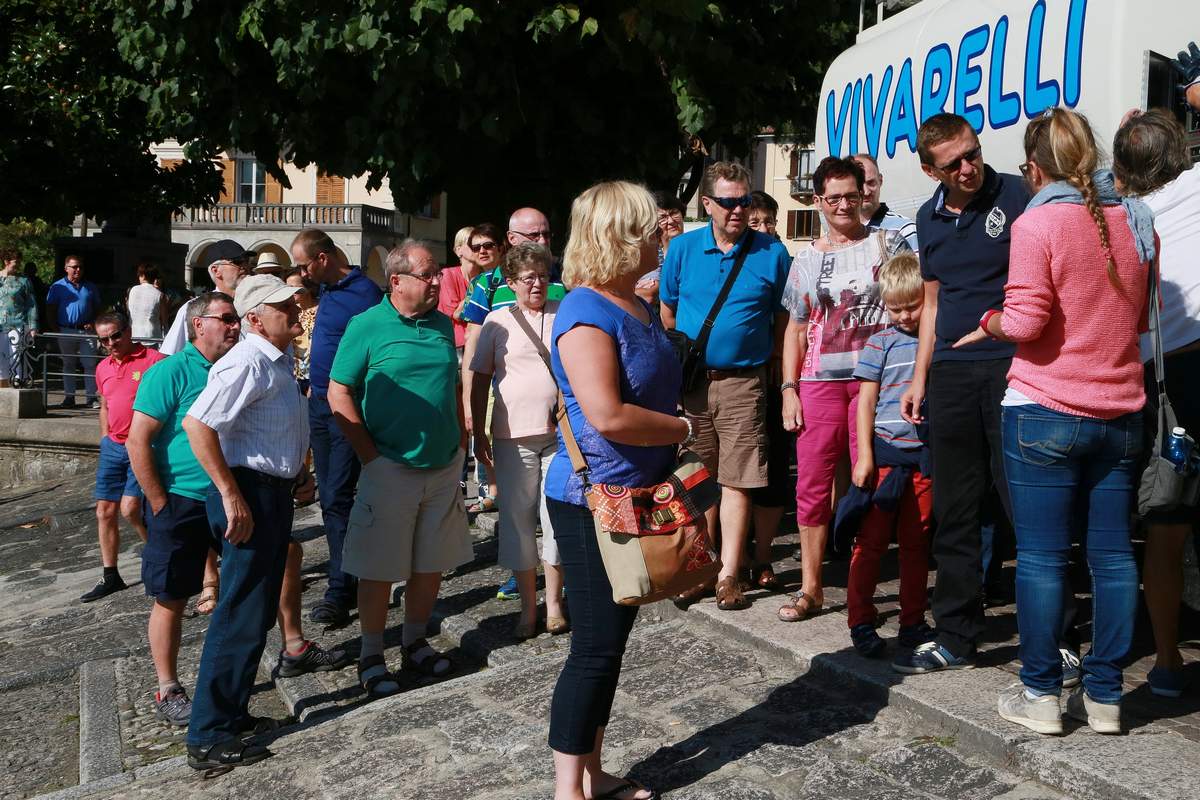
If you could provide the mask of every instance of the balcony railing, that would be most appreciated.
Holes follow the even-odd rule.
[[[396,211],[367,205],[347,204],[219,204],[206,208],[187,208],[173,216],[172,228],[235,229],[299,229],[308,227],[327,229],[373,230],[398,234],[407,234],[406,215]]]
[[[806,175],[799,175],[791,177],[790,188],[790,193],[794,199],[809,201],[814,193],[813,183],[811,174]]]

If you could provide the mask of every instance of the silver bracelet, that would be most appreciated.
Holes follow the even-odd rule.
[[[685,422],[687,429],[687,434],[684,440],[680,443],[682,447],[687,447],[694,443],[696,438],[695,435],[693,425],[689,418],[684,416],[679,418]]]

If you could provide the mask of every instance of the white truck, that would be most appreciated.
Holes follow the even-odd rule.
[[[856,43],[832,63],[825,77],[816,127],[815,158],[868,152],[876,157],[884,177],[883,198],[894,211],[910,216],[932,193],[935,184],[921,172],[916,150],[917,130],[923,120],[942,111],[964,115],[980,135],[985,160],[998,171],[1015,173],[1024,158],[1022,139],[1027,121],[1058,104],[1087,115],[1104,150],[1108,152],[1119,121],[1129,108],[1166,107],[1177,113],[1194,138],[1193,157],[1200,161],[1200,116],[1184,111],[1169,60],[1191,40],[1200,39],[1200,0],[924,0],[861,32]]]

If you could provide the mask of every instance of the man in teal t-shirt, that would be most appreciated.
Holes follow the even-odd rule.
[[[473,558],[458,480],[466,441],[452,321],[436,309],[441,271],[428,245],[408,239],[388,255],[386,266],[388,294],[380,304],[352,318],[339,345],[330,374],[328,401],[335,417],[363,466],[343,548],[343,570],[359,578],[358,603],[361,631],[359,681],[372,698],[399,692],[400,684],[388,670],[383,656],[383,635],[392,583],[406,581],[402,638],[404,666],[432,676],[443,677],[454,668],[450,658],[429,646],[424,637],[444,572]]]
[[[212,364],[236,344],[240,337],[240,321],[229,295],[210,291],[189,302],[187,313],[189,342],[181,351],[161,361],[144,375],[133,405],[134,415],[126,444],[131,465],[145,496],[143,513],[149,535],[142,556],[142,577],[146,594],[156,599],[150,615],[148,637],[158,679],[155,701],[157,718],[179,727],[188,725],[192,703],[177,677],[177,662],[183,612],[188,598],[210,588],[214,607],[218,577],[205,504],[209,479],[195,457],[181,424],[192,403],[205,387]]]

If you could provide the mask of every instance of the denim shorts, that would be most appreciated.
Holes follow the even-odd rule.
[[[148,502],[143,499],[143,513],[148,532],[148,539],[141,557],[142,577],[146,595],[163,601],[182,600],[201,593],[205,564],[209,550],[214,548],[214,541],[204,502],[172,493],[167,493],[167,502],[157,514],[153,513]]]
[[[116,502],[125,497],[141,498],[143,494],[133,472],[125,445],[115,442],[106,435],[101,441],[97,468],[94,499]]]

